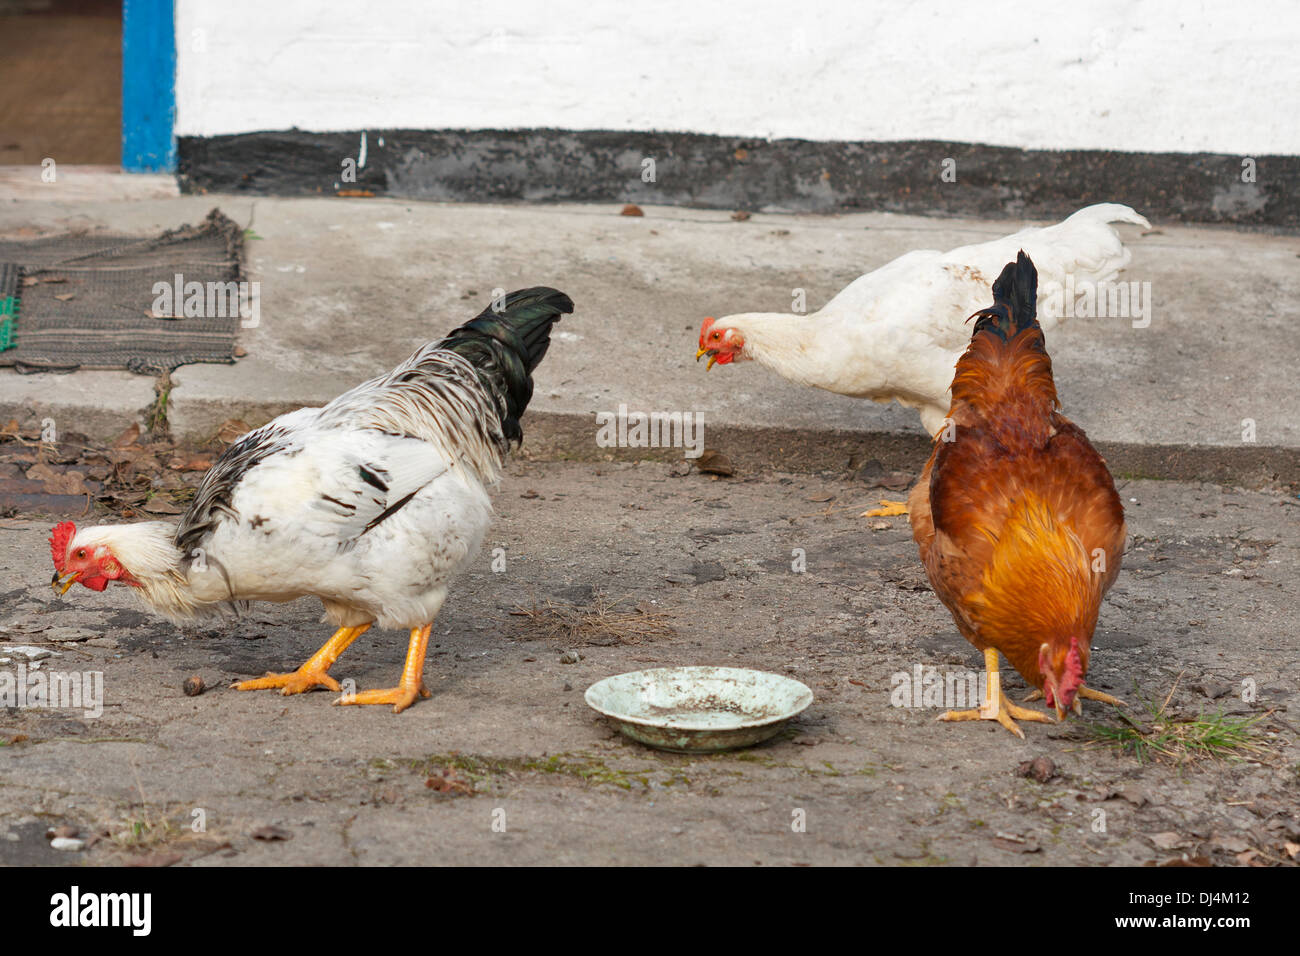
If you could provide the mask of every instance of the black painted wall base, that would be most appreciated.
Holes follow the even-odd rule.
[[[1263,227],[1300,228],[1300,157],[1030,150],[932,141],[881,143],[746,139],[694,134],[593,131],[575,132],[544,129],[521,131],[368,130],[366,166],[355,170],[355,182],[345,178],[346,162],[357,160],[361,133],[265,132],[178,140],[181,189],[294,196],[347,192],[404,198],[463,201],[632,202],[730,209],[818,212],[863,211],[1056,219],[1092,202],[1115,201],[1131,205],[1152,220],[1242,224]]]

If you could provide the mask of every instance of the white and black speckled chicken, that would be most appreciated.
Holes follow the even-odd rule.
[[[531,374],[547,351],[552,323],[574,309],[568,295],[540,286],[512,293],[442,340],[425,346],[388,374],[359,385],[320,408],[304,408],[279,417],[242,437],[211,467],[180,523],[148,522],[77,529],[70,521],[56,526],[51,537],[55,588],[65,593],[75,582],[100,592],[113,580],[130,585],[156,611],[176,621],[192,620],[257,601],[286,602],[305,596],[319,596],[337,633],[295,673],[273,674],[236,685],[238,689],[277,688],[288,695],[320,687],[342,690],[328,670],[347,647],[373,624],[411,630],[408,653],[399,686],[344,695],[338,704],[390,704],[397,713],[428,693],[421,680],[429,633],[454,577],[477,553],[493,514],[487,489],[496,484],[509,444],[522,438],[519,420],[534,390]]]

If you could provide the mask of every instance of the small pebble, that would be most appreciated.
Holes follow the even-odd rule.
[[[1030,778],[1040,783],[1047,783],[1056,773],[1054,761],[1045,756],[1039,756],[1033,760],[1021,763],[1016,769],[1019,776]]]
[[[77,852],[83,850],[85,846],[85,840],[65,837],[55,837],[50,844],[51,848],[58,851],[71,852]]]
[[[582,655],[573,650],[563,652],[560,657],[560,663],[565,664],[576,664],[582,659]]]
[[[183,684],[183,691],[186,696],[193,697],[197,696],[203,693],[205,689],[205,684],[201,676],[195,675],[186,679]]]

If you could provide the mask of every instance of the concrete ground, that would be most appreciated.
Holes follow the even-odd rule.
[[[578,311],[558,326],[525,421],[526,441],[498,495],[499,518],[483,555],[447,602],[427,664],[432,697],[404,714],[330,707],[330,693],[290,698],[225,690],[228,680],[295,666],[328,636],[312,602],[260,607],[243,622],[185,632],[139,611],[125,592],[49,591],[48,521],[29,514],[0,519],[0,659],[16,643],[56,651],[42,667],[103,673],[106,708],[97,719],[70,710],[11,709],[0,716],[0,862],[389,863],[1139,863],[1184,855],[1224,863],[1284,863],[1300,852],[1297,634],[1299,337],[1297,238],[1178,226],[1124,232],[1135,254],[1125,279],[1150,282],[1156,308],[1146,330],[1125,319],[1074,319],[1048,338],[1065,410],[1103,447],[1120,482],[1135,543],[1099,623],[1091,676],[1147,721],[1147,705],[1183,720],[1260,717],[1240,758],[1177,766],[1106,747],[1092,725],[1124,726],[1101,704],[1061,726],[1027,725],[1024,743],[989,723],[936,724],[934,709],[891,706],[892,675],[918,667],[978,668],[980,662],[927,587],[904,517],[866,522],[858,514],[888,492],[863,479],[887,471],[919,472],[926,446],[914,413],[790,386],[755,366],[705,370],[693,360],[700,318],[735,311],[786,308],[798,287],[814,309],[855,276],[913,247],[941,248],[1009,232],[1022,224],[865,215],[830,217],[725,214],[648,207],[639,219],[609,207],[505,207],[215,196],[52,202],[19,187],[0,195],[0,233],[91,226],[147,232],[201,219],[213,205],[254,230],[249,271],[263,284],[261,324],[240,336],[247,355],[235,365],[180,368],[167,407],[173,435],[204,439],[232,416],[256,424],[293,406],[320,402],[387,367],[483,307],[493,288],[549,283],[572,294]],[[817,702],[775,741],[737,754],[695,758],[656,753],[620,738],[581,701],[593,680],[645,666],[740,664],[791,674],[813,687]],[[116,372],[25,376],[0,372],[0,422],[54,417],[63,431],[116,435],[155,399],[151,380]],[[737,477],[713,480],[665,454],[596,448],[593,413],[618,407],[702,412],[707,440],[737,463]],[[669,631],[631,643],[541,637],[516,610],[554,603],[588,609],[602,595],[659,612]],[[404,650],[398,634],[366,635],[335,668],[364,688],[393,682]],[[61,824],[105,838],[76,854],[52,851],[45,830]],[[1055,764],[1044,784],[1016,772],[1037,756]],[[212,689],[187,698],[180,683],[197,673]],[[1256,421],[1256,442],[1241,442],[1243,418]],[[505,548],[506,571],[489,568],[494,547]],[[806,554],[806,573],[790,570],[795,548]]]
[[[326,401],[345,387],[380,372],[481,309],[494,289],[549,283],[571,294],[578,309],[558,327],[529,411],[584,419],[625,402],[630,409],[695,410],[717,425],[921,436],[915,412],[800,388],[752,365],[705,371],[693,358],[703,316],[790,308],[793,289],[805,289],[810,310],[818,307],[854,278],[913,248],[945,248],[1010,233],[1025,223],[934,219],[893,215],[793,216],[758,214],[743,222],[718,212],[646,207],[644,217],[626,217],[610,206],[477,206],[373,200],[244,198],[232,195],[90,201],[84,188],[65,203],[11,182],[0,194],[0,234],[102,227],[145,233],[199,220],[215,205],[262,237],[248,243],[249,277],[261,283],[261,323],[240,336],[247,354],[236,366],[196,365],[177,370],[168,414],[179,436],[205,437],[230,416],[257,424],[287,409]],[[1163,225],[1150,234],[1122,226],[1134,258],[1123,278],[1151,284],[1151,326],[1138,329],[1126,318],[1075,318],[1049,339],[1063,407],[1100,443],[1197,448],[1201,454],[1300,448],[1300,380],[1292,372],[1300,363],[1300,237]],[[154,399],[150,381],[127,373],[98,372],[73,377],[0,375],[0,416],[48,414],[98,438]],[[1254,448],[1242,448],[1242,420],[1256,421]]]
[[[1221,713],[1235,720],[1267,714],[1254,728],[1261,752],[1182,768],[1113,750],[1089,726],[1120,723],[1099,703],[1063,725],[1024,724],[1024,742],[992,723],[939,724],[935,707],[893,707],[894,675],[922,666],[954,673],[981,665],[925,584],[905,517],[869,524],[856,516],[879,493],[855,478],[783,473],[719,481],[664,463],[519,462],[512,467],[497,499],[500,516],[481,557],[455,590],[438,622],[425,675],[434,696],[396,717],[385,708],[336,708],[328,691],[293,697],[226,689],[229,681],[295,667],[328,636],[314,601],[260,607],[244,622],[185,633],[138,610],[125,589],[55,596],[49,588],[48,521],[0,521],[0,566],[8,641],[56,649],[44,668],[103,673],[104,714],[25,708],[1,717],[0,760],[0,863],[145,861],[248,864],[631,863],[652,864],[1138,864],[1186,856],[1224,863],[1288,861],[1287,844],[1300,844],[1300,703],[1295,622],[1300,613],[1298,509],[1268,494],[1170,482],[1132,481],[1122,488],[1136,545],[1101,615],[1089,682],[1126,699],[1139,722],[1163,703],[1179,719]],[[775,741],[732,754],[694,758],[651,751],[619,736],[582,702],[584,688],[610,673],[687,664],[743,665],[788,674],[812,687],[817,701]],[[587,606],[601,594],[661,614],[668,630],[629,644],[598,635],[593,643],[540,636],[515,611],[555,602]],[[333,670],[363,688],[394,683],[404,652],[404,634],[376,631],[360,639]],[[44,833],[57,825],[109,836],[78,854],[51,851]],[[1056,768],[1045,784],[1017,775],[1020,765],[1045,756]],[[212,689],[187,698],[181,684],[195,674]],[[504,548],[505,571],[491,570],[493,548]],[[792,551],[804,549],[806,571],[792,571]],[[190,831],[199,810],[207,831]]]

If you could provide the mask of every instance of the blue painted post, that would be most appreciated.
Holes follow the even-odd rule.
[[[173,0],[125,0],[123,5],[122,88],[122,168],[128,172],[171,172],[176,168],[176,149],[174,136],[176,51]]]

